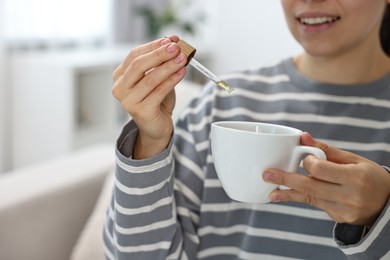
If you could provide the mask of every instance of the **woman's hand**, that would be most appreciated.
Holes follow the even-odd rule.
[[[389,199],[390,191],[390,174],[382,167],[374,162],[349,152],[343,151],[329,146],[319,141],[313,139],[308,133],[304,133],[301,137],[301,141],[302,145],[314,146],[321,149],[326,153],[327,161],[319,159],[314,156],[310,155],[305,158],[303,162],[303,166],[310,176],[306,176],[295,173],[290,173],[276,169],[269,169],[264,172],[263,177],[265,181],[289,187],[292,190],[276,190],[271,193],[270,197],[273,202],[284,202],[291,201],[305,203],[321,209],[327,212],[330,217],[339,223],[346,223],[358,225],[365,225],[369,226],[373,225]]]
[[[185,66],[186,62],[186,57],[180,52],[180,48],[176,44],[180,39],[176,36],[170,37],[157,40],[151,42],[134,48],[120,65],[116,69],[113,74],[114,83],[112,91],[114,97],[119,100],[124,109],[129,113],[137,125],[139,129],[138,135],[133,153],[133,158],[137,159],[141,159],[149,157],[159,153],[165,149],[170,140],[173,129],[173,122],[171,117],[175,102],[174,86],[182,80],[186,72]]]

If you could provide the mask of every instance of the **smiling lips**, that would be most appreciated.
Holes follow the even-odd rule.
[[[320,17],[301,17],[297,18],[298,20],[301,24],[314,26],[315,25],[320,25],[330,23],[332,23],[340,19],[340,17],[332,16],[322,16]]]

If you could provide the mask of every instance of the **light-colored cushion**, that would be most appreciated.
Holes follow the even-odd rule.
[[[70,260],[80,260],[93,259],[95,260],[104,259],[103,242],[103,230],[105,214],[110,202],[114,185],[114,173],[110,173],[107,177],[104,184],[98,199],[96,205],[85,226],[74,248]]]
[[[15,260],[67,260],[82,229],[91,213],[106,177],[112,170],[115,164],[113,144],[103,144],[89,147],[55,159],[15,170],[0,175],[0,259]]]

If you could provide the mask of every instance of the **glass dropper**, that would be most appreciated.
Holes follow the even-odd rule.
[[[182,40],[181,40],[177,43],[184,55],[185,54],[186,55],[188,60],[187,65],[188,63],[200,72],[211,80],[217,85],[226,91],[230,94],[234,89],[228,85],[228,84],[213,73],[203,65],[192,57],[195,55],[196,49],[194,48],[186,42]]]

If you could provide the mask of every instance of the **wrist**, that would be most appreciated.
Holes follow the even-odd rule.
[[[155,139],[146,137],[139,133],[136,140],[134,148],[132,157],[133,159],[140,160],[152,157],[158,154],[159,154],[166,149],[168,145],[171,138],[172,134],[170,136],[163,138]]]

